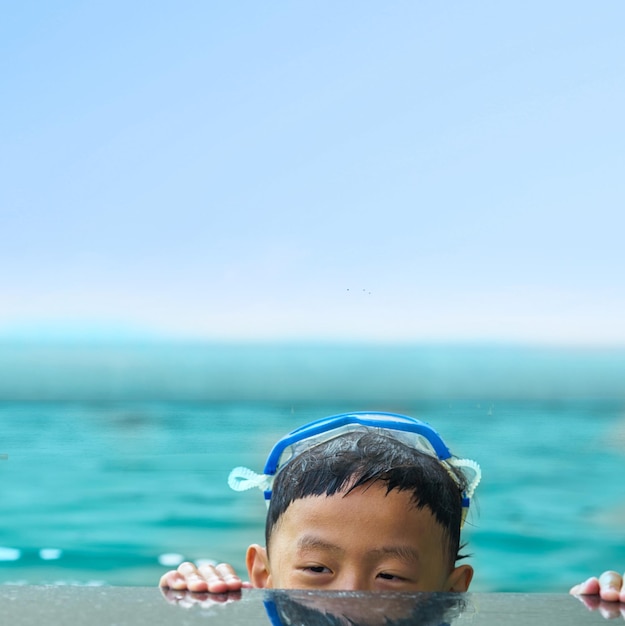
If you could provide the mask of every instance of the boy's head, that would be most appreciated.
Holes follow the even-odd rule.
[[[327,419],[319,429],[313,424],[296,431],[279,442],[269,458],[265,472],[276,476],[265,485],[272,488],[265,493],[270,498],[266,527],[266,548],[250,546],[247,560],[250,579],[255,586],[291,588],[426,590],[430,591],[467,590],[473,571],[468,565],[456,567],[463,516],[472,489],[462,471],[456,467],[444,443],[430,427],[410,418],[385,414],[353,414]]]

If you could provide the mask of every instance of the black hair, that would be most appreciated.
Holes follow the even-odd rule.
[[[460,529],[462,517],[462,492],[466,489],[467,481],[461,472],[452,468],[448,469],[435,457],[412,447],[393,437],[388,430],[368,428],[350,432],[308,449],[288,461],[276,475],[266,521],[266,545],[269,550],[271,535],[277,522],[293,501],[312,496],[331,496],[337,493],[349,493],[357,487],[378,481],[384,484],[388,493],[394,490],[412,492],[412,502],[417,509],[427,507],[433,514],[436,520],[443,528],[448,544],[448,551],[451,567],[460,557]],[[451,478],[450,470],[457,479]]]

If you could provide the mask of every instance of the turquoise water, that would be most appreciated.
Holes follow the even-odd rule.
[[[465,538],[476,570],[474,591],[561,591],[580,579],[606,568],[625,568],[625,487],[622,479],[625,445],[625,351],[532,349],[515,347],[240,346],[194,345],[79,346],[0,345],[0,453],[9,457],[0,461],[0,582],[152,585],[177,558],[229,560],[243,571],[243,554],[248,543],[262,542],[264,507],[260,493],[235,493],[228,490],[225,479],[235,464],[261,469],[270,446],[287,431],[314,418],[349,410],[389,410],[407,413],[434,424],[456,454],[478,460],[485,474]]]

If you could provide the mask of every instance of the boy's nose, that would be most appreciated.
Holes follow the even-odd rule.
[[[345,571],[333,581],[332,590],[343,591],[371,591],[368,578],[364,573],[356,571]]]

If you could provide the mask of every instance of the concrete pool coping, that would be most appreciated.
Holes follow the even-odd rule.
[[[350,624],[342,616],[352,619],[351,624],[385,624],[384,618],[392,619],[388,623],[426,625],[453,624],[542,626],[549,624],[565,624],[573,626],[603,623],[606,618],[625,616],[625,605],[601,603],[595,599],[582,600],[565,594],[479,593],[455,594],[436,593],[402,594],[382,593],[279,591],[252,589],[225,596],[168,591],[150,587],[106,587],[0,585],[0,623],[15,626],[39,626],[43,624],[87,624],[91,626],[156,626],[174,624],[182,626],[225,624],[232,626],[296,624]]]

